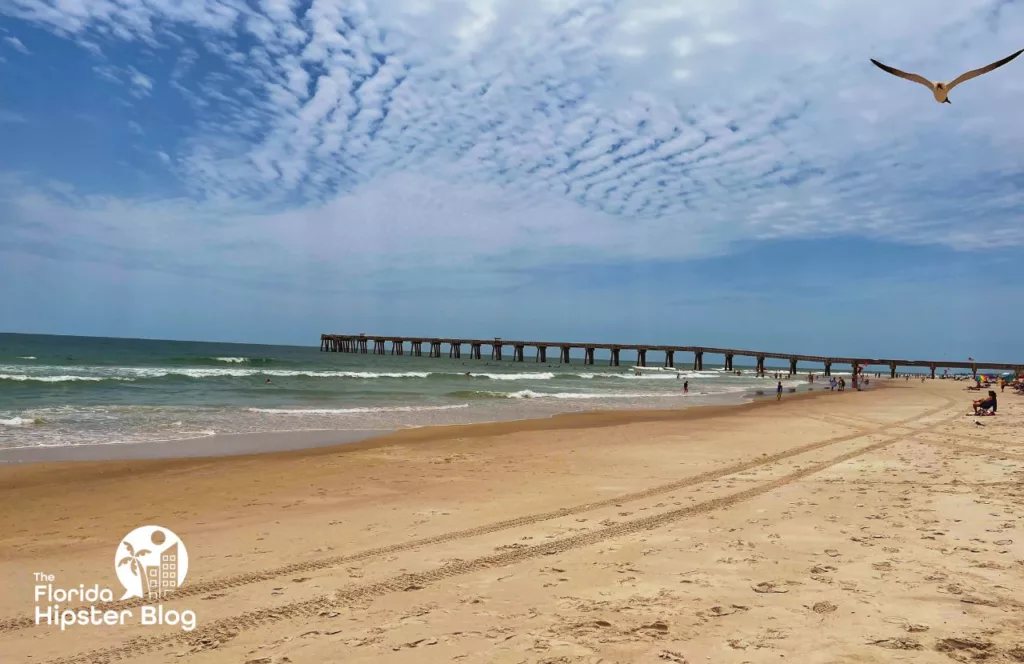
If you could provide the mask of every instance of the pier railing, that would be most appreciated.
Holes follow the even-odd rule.
[[[937,368],[968,369],[975,373],[985,370],[1013,370],[1017,373],[1024,373],[1024,363],[916,360],[809,355],[711,347],[624,343],[602,343],[524,340],[453,338],[423,337],[357,334],[353,335],[321,334],[321,351],[334,352],[423,356],[426,345],[428,357],[441,357],[446,345],[448,358],[462,358],[462,347],[468,347],[470,359],[482,360],[484,347],[490,348],[489,357],[493,360],[503,360],[505,349],[511,349],[511,361],[525,362],[525,348],[535,348],[535,362],[548,362],[548,349],[558,349],[560,363],[570,364],[572,349],[582,350],[584,365],[595,365],[595,351],[602,350],[609,352],[609,366],[620,366],[622,351],[636,352],[638,366],[648,366],[648,352],[663,353],[663,367],[675,368],[675,353],[689,353],[693,355],[692,368],[698,371],[703,369],[705,355],[722,355],[725,370],[732,371],[736,356],[753,358],[758,375],[766,373],[765,361],[769,359],[789,361],[789,374],[797,374],[799,362],[811,362],[824,365],[825,375],[831,375],[833,365],[849,365],[854,373],[861,367],[887,367],[894,378],[899,368],[912,367],[927,367],[934,378]]]

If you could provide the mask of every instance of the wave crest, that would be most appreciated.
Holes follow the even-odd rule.
[[[367,413],[390,412],[416,412],[449,410],[467,408],[470,404],[455,404],[453,405],[431,406],[398,406],[342,408],[336,409],[286,409],[264,408],[248,408],[247,412],[281,415],[321,415]]]

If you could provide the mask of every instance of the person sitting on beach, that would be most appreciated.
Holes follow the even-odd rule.
[[[990,390],[986,399],[974,401],[972,405],[974,409],[975,415],[981,416],[984,415],[994,415],[997,410],[997,395],[994,390]]]

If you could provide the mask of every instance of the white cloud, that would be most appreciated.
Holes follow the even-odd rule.
[[[997,18],[990,0],[871,0],[837,3],[797,0],[783,6],[750,0],[694,0],[688,3],[514,0],[427,1],[155,0],[146,3],[13,0],[0,10],[84,44],[118,40],[165,46],[170,32],[203,36],[166,52],[171,72],[166,91],[183,96],[200,119],[175,149],[174,169],[193,198],[186,202],[79,196],[71,205],[41,190],[7,197],[25,223],[17,233],[26,246],[49,241],[31,229],[77,217],[100,255],[112,257],[137,242],[169,265],[191,260],[131,228],[144,215],[158,237],[202,238],[213,247],[230,245],[233,232],[249,237],[250,261],[344,272],[358,267],[400,273],[418,267],[450,267],[453,246],[462,266],[480,271],[557,264],[566,257],[589,262],[712,255],[740,241],[854,235],[910,244],[941,244],[964,249],[1024,244],[1024,195],[1020,180],[1024,125],[1016,118],[1024,98],[1019,62],[955,90],[952,105],[938,106],[921,87],[886,76],[870,65],[868,57],[940,77],[986,63],[1014,50],[1024,16],[1021,5],[1003,5]],[[95,71],[142,97],[164,82],[129,66],[102,65]]]
[[[27,118],[20,114],[8,110],[0,109],[0,124],[8,123],[11,124],[20,124],[28,122]]]
[[[29,49],[16,37],[4,37],[3,40],[6,43],[11,47],[21,53],[26,55],[30,54]]]

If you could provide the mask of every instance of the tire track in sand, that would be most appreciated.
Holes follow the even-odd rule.
[[[954,401],[946,397],[947,403],[914,416],[877,427],[819,441],[718,469],[712,470],[648,489],[541,513],[514,518],[457,531],[449,532],[365,550],[347,555],[326,557],[274,568],[192,583],[174,592],[174,600],[218,592],[306,572],[311,572],[411,550],[435,544],[484,535],[555,519],[582,514],[586,512],[653,497],[751,470],[833,445],[899,428],[941,412]],[[34,617],[29,614],[0,620],[0,634],[34,626]],[[141,599],[95,604],[98,610],[135,608],[147,603]],[[90,606],[67,607],[73,611]]]
[[[327,595],[279,606],[253,610],[215,621],[192,632],[181,632],[150,637],[138,637],[118,646],[90,651],[51,660],[48,664],[92,664],[140,656],[175,645],[202,649],[228,641],[239,634],[278,621],[317,617],[356,601],[369,599],[407,590],[418,590],[436,582],[481,571],[515,564],[543,556],[554,555],[626,535],[657,528],[694,516],[722,509],[767,493],[857,457],[874,452],[911,437],[913,433],[893,435],[886,440],[870,444],[736,493],[668,511],[615,524],[596,531],[574,535],[550,542],[465,561],[454,562],[423,572],[399,575],[379,582],[348,587]],[[916,420],[937,413],[939,409],[920,415]],[[445,541],[460,539],[454,532]]]

